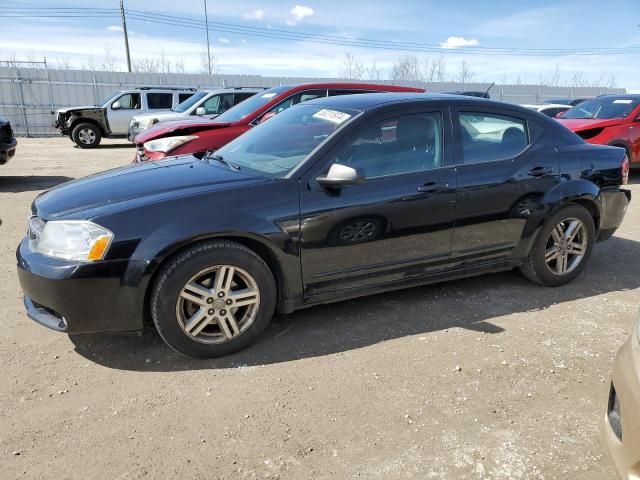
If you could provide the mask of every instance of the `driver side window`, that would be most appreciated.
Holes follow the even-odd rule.
[[[120,97],[115,101],[111,104],[118,102],[120,103],[120,109],[124,110],[141,109],[140,93],[128,93],[130,94],[125,94]]]
[[[336,155],[334,162],[352,167],[368,179],[430,170],[441,167],[443,162],[443,140],[442,115],[438,112],[401,116],[374,123],[359,129],[352,138]]]

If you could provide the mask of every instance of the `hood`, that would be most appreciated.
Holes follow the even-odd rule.
[[[182,120],[190,114],[171,111],[167,110],[165,111],[160,111],[156,113],[148,113],[134,116],[133,119],[139,121],[144,121],[151,118],[156,118],[163,121],[174,120]]]
[[[615,126],[623,124],[626,120],[624,118],[604,119],[567,119],[562,117],[555,119],[566,127],[575,132],[578,131],[595,128],[601,128]]]
[[[93,105],[88,105],[86,106],[81,106],[69,107],[58,109],[55,111],[58,113],[67,113],[73,111],[77,111],[94,109],[99,110],[103,108],[101,106]]]
[[[115,169],[66,183],[52,189],[38,196],[32,206],[33,213],[46,220],[61,219],[89,219],[116,211],[183,196],[243,186],[268,181],[268,178],[254,176],[232,170],[215,162],[201,161],[191,156],[187,156],[159,162],[149,162]]]
[[[161,137],[170,136],[169,134],[188,134],[200,131],[218,129],[228,127],[232,123],[217,122],[214,120],[198,118],[196,119],[188,119],[176,121],[168,121],[162,122],[138,134],[135,140],[139,144]]]

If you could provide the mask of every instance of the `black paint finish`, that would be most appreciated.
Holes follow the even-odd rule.
[[[231,239],[243,243],[263,257],[277,278],[279,311],[290,312],[306,306],[517,266],[527,254],[534,236],[547,217],[567,202],[580,202],[593,213],[602,239],[611,235],[620,224],[631,195],[620,189],[622,149],[589,145],[550,118],[531,110],[481,99],[443,95],[377,94],[326,98],[315,102],[324,106],[356,109],[363,113],[315,150],[291,178],[269,178],[231,170],[219,163],[187,157],[120,168],[62,185],[37,197],[31,211],[46,221],[62,219],[88,219],[114,232],[115,238],[105,261],[86,264],[53,259],[30,251],[25,240],[17,249],[18,273],[26,298],[42,312],[65,317],[69,333],[141,329],[148,295],[159,265],[188,245],[211,238]],[[325,189],[314,179],[326,173],[340,142],[361,126],[383,117],[436,111],[442,114],[444,130],[442,167],[434,170],[377,178],[338,189]],[[528,122],[530,146],[516,157],[465,166],[457,117],[459,110],[512,115]],[[350,241],[350,232],[363,227],[368,234],[356,241]]]

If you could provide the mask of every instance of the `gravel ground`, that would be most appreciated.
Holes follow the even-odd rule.
[[[128,163],[135,152],[125,141],[107,141],[94,152],[76,149],[67,138],[19,140],[17,156],[0,170],[0,303],[2,307],[0,341],[0,478],[122,479],[126,478],[243,479],[350,479],[520,479],[612,479],[614,474],[598,437],[608,390],[608,375],[615,352],[631,328],[640,303],[640,278],[636,272],[640,255],[640,175],[631,177],[635,197],[622,227],[612,239],[596,246],[589,267],[575,283],[558,289],[541,288],[512,273],[497,274],[318,307],[275,319],[263,340],[251,349],[221,360],[197,361],[179,356],[165,346],[153,330],[137,335],[66,336],[42,328],[25,317],[16,273],[14,251],[24,233],[30,203],[38,192],[66,180]]]

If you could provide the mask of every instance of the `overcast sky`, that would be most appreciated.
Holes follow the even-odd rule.
[[[300,1],[208,0],[209,21],[239,25],[343,37],[437,45],[437,52],[419,54],[423,59],[444,56],[450,77],[456,74],[463,58],[469,63],[477,81],[485,82],[524,79],[535,84],[541,75],[550,76],[558,63],[566,84],[577,70],[593,79],[615,75],[617,85],[633,89],[640,88],[639,76],[640,53],[587,55],[540,56],[523,55],[501,56],[482,53],[484,48],[533,49],[572,49],[640,47],[640,0],[556,1],[497,0],[493,1],[379,0],[354,1],[336,0]],[[346,51],[367,65],[375,61],[386,78],[395,58],[408,52],[259,37],[245,33],[210,31],[211,42],[220,73],[311,76],[338,76],[341,72]],[[45,56],[50,60],[65,59],[78,68],[91,55],[99,59],[107,49],[124,69],[124,47],[119,18],[115,15],[102,18],[8,18],[0,13],[0,59],[10,57]],[[200,71],[206,32],[202,29],[152,23],[140,18],[128,20],[132,60],[160,56],[162,51],[170,62],[182,60],[188,71]],[[203,0],[125,0],[125,8],[203,20]],[[81,15],[85,7],[118,8],[118,0],[86,1],[13,1],[4,5],[15,7],[73,7]],[[457,47],[465,45],[474,54],[462,55]]]

